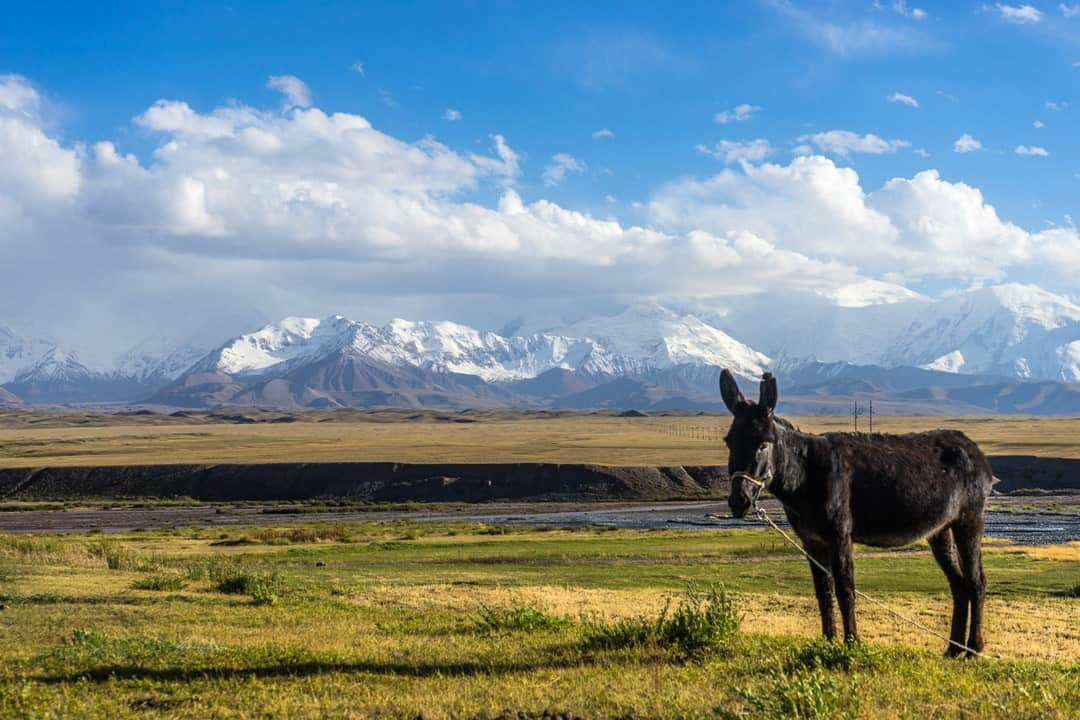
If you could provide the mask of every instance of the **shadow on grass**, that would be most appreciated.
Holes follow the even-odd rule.
[[[588,666],[596,663],[597,659],[587,656],[572,658],[511,662],[500,661],[426,662],[373,661],[318,661],[288,662],[241,668],[205,667],[177,668],[149,668],[128,664],[112,664],[74,672],[30,675],[28,679],[46,684],[59,684],[85,682],[98,683],[117,680],[130,680],[172,682],[187,682],[205,679],[220,680],[247,679],[300,678],[333,673],[382,675],[409,677],[505,675],[555,669],[560,670]]]

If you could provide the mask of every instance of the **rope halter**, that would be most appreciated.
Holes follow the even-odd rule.
[[[772,443],[762,445],[755,454],[755,469],[764,468],[764,472],[759,476],[747,471],[738,471],[731,474],[731,480],[741,479],[752,484],[754,488],[750,501],[750,507],[754,508],[761,494],[773,480],[772,464],[766,456],[772,451]]]

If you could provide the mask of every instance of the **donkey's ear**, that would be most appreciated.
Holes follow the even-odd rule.
[[[720,390],[722,398],[726,406],[733,415],[736,411],[736,407],[745,402],[745,400],[731,372],[726,368],[721,371],[719,382]]]
[[[778,400],[778,391],[775,377],[769,372],[764,372],[760,386],[759,405],[767,408],[770,413],[774,410]]]

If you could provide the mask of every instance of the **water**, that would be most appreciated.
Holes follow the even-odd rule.
[[[630,508],[573,511],[530,514],[478,514],[467,519],[496,524],[549,526],[560,527],[610,527],[628,529],[699,529],[703,527],[722,528],[744,528],[763,525],[755,519],[739,520],[724,516],[729,512],[726,503],[696,503],[652,505]],[[985,536],[1007,539],[1017,543],[1034,545],[1053,544],[1080,540],[1080,513],[1061,514],[1054,513],[987,511],[985,515]],[[769,513],[780,526],[787,527],[781,511]]]

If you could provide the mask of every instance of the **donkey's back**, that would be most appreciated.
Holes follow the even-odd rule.
[[[853,524],[852,535],[857,542],[879,546],[899,546],[924,538],[957,521],[981,521],[984,503],[990,492],[993,477],[989,462],[975,443],[963,433],[954,429],[901,435],[836,433],[825,434],[839,477],[848,479],[849,487],[840,489],[848,501]]]

